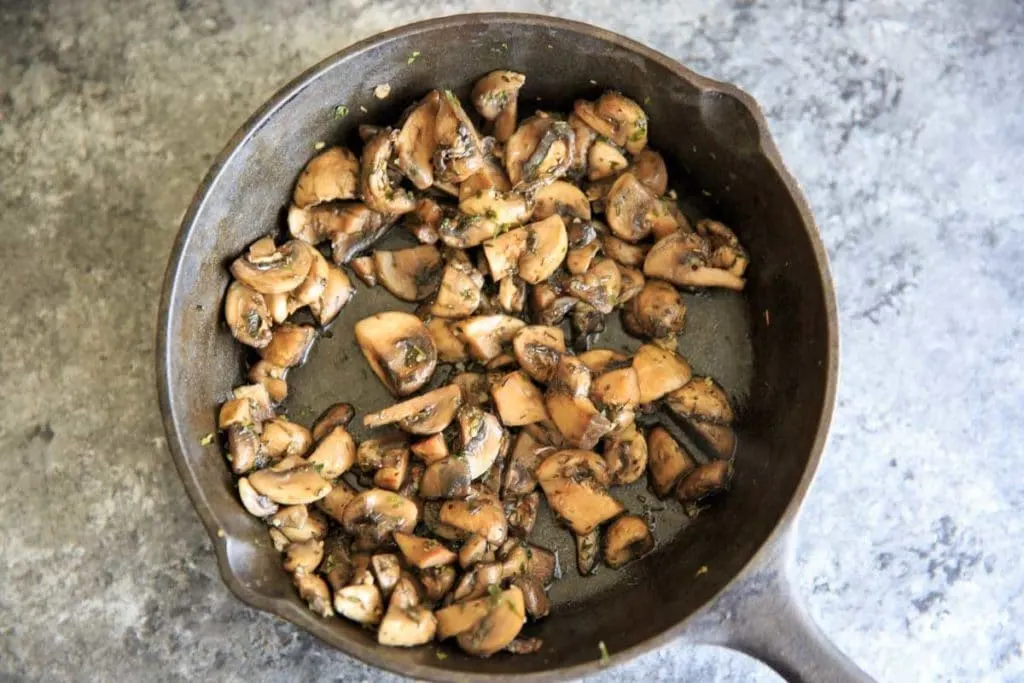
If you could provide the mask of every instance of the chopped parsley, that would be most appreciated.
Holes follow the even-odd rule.
[[[502,592],[500,588],[497,584],[490,584],[487,588],[490,603],[493,608],[500,604]]]
[[[407,64],[411,64],[415,62],[417,58],[421,55],[421,51],[414,51],[410,53],[410,54],[407,60]]]
[[[211,432],[202,437],[199,442],[201,446],[207,446],[211,445],[214,441],[215,437],[214,433]]]
[[[600,662],[602,666],[607,666],[610,662],[610,657],[606,646],[603,640],[598,642],[598,647],[600,654]]]
[[[334,118],[338,119],[346,117],[349,113],[349,107],[343,104],[339,104],[334,108],[333,112]]]
[[[700,576],[707,573],[708,569],[707,565],[703,565],[696,571],[695,576]]]
[[[442,660],[442,661],[447,659],[449,655],[447,653],[440,649],[439,649],[435,651],[435,655],[438,660]]]

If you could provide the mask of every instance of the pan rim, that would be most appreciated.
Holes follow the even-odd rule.
[[[231,592],[243,603],[291,622],[331,646],[367,664],[397,674],[433,681],[449,681],[454,674],[465,681],[492,682],[510,680],[560,681],[596,673],[658,649],[681,636],[692,619],[722,594],[761,565],[770,549],[792,527],[821,462],[835,406],[839,367],[839,326],[835,293],[826,252],[809,206],[796,179],[789,173],[769,132],[766,119],[754,98],[738,87],[697,74],[679,62],[631,38],[583,22],[529,13],[488,12],[462,14],[424,20],[385,31],[353,43],[309,68],[283,86],[240,127],[220,151],[199,186],[183,218],[169,256],[163,280],[157,323],[156,356],[157,385],[163,424],[172,458],[188,495],[215,548],[220,576]],[[178,426],[183,422],[175,415],[169,365],[172,351],[167,334],[178,291],[177,276],[199,216],[225,168],[249,138],[305,88],[341,62],[390,42],[440,29],[483,23],[506,23],[542,29],[560,29],[591,36],[657,63],[702,93],[719,92],[737,99],[757,124],[759,150],[780,178],[794,203],[814,253],[826,315],[826,376],[822,407],[807,463],[799,482],[776,525],[742,568],[702,605],[663,632],[613,654],[606,663],[599,660],[536,672],[507,673],[457,672],[442,667],[419,664],[408,665],[388,658],[379,645],[368,646],[346,637],[338,638],[331,625],[284,597],[270,597],[248,588],[232,571],[228,557],[229,542],[206,497],[204,488],[189,468],[184,452],[185,438]]]

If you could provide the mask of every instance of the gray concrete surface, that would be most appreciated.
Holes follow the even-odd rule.
[[[503,7],[563,14],[630,34],[712,76],[739,83],[761,100],[784,156],[810,196],[833,262],[842,316],[843,376],[830,448],[802,519],[797,582],[813,614],[830,636],[877,678],[890,681],[1024,680],[1024,476],[1024,374],[1021,359],[1024,287],[1024,5],[1012,0],[948,1],[802,0],[504,2]],[[212,551],[170,464],[158,413],[152,359],[158,287],[176,226],[211,158],[249,113],[293,74],[356,39],[427,15],[496,8],[487,2],[284,2],[51,0],[0,2],[0,432],[0,485],[5,510],[0,527],[0,680],[392,680],[336,653],[285,623],[242,607],[219,582]],[[600,681],[775,680],[752,660],[722,651],[677,644],[594,679]]]

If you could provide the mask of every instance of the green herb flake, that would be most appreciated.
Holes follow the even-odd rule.
[[[201,446],[208,446],[213,443],[215,438],[215,434],[211,432],[202,437],[199,442]]]
[[[509,601],[505,603],[507,606],[514,614],[519,615],[519,614],[514,605],[511,601]]]
[[[334,118],[338,119],[346,117],[349,113],[349,107],[343,104],[339,104],[334,108],[333,112]]]
[[[607,666],[610,662],[610,657],[606,646],[603,640],[598,642],[598,647],[600,654],[600,662],[602,666]]]
[[[643,100],[643,104],[646,105],[648,105],[651,101],[651,100],[650,96],[645,96]]]
[[[695,576],[699,577],[707,573],[708,569],[707,565],[703,565],[696,571]]]
[[[437,659],[442,661],[447,659],[449,655],[445,652],[439,649],[435,651],[435,655]]]
[[[497,584],[490,584],[487,588],[490,603],[493,608],[500,604],[502,592],[500,588]]]
[[[407,60],[407,64],[413,64],[416,60],[422,53],[419,51],[412,51],[410,55]]]
[[[322,463],[314,463],[314,467],[316,470],[318,474],[323,472],[325,465]]]

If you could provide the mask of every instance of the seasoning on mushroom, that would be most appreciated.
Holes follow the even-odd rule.
[[[373,371],[391,392],[397,396],[409,395],[423,386],[433,374],[437,361],[437,350],[429,333],[421,320],[410,314],[399,312],[387,312],[374,315],[357,322],[354,329],[355,338]]]
[[[515,128],[517,112],[517,99],[518,93],[525,83],[526,78],[524,74],[506,70],[497,70],[489,73],[475,83],[472,93],[472,101],[478,113],[487,121],[492,122],[494,138],[499,142],[504,142],[510,137]]]
[[[357,197],[359,184],[359,160],[349,149],[342,147],[330,147],[317,155],[306,165],[299,177],[294,190],[293,197],[294,206],[304,208],[327,201],[353,199]]]
[[[626,515],[617,519],[609,526],[604,535],[604,558],[607,565],[615,569],[648,553],[654,548],[654,540],[646,523],[642,518],[634,515]]]

